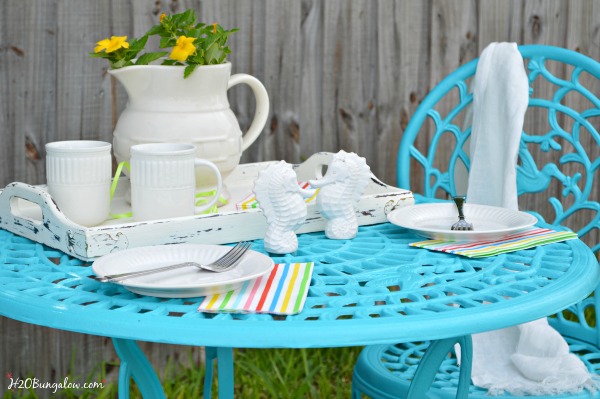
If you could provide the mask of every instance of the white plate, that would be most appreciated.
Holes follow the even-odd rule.
[[[274,266],[273,260],[264,254],[249,250],[243,257],[237,267],[229,271],[218,273],[202,270],[195,267],[188,267],[165,272],[131,278],[118,282],[130,291],[143,295],[172,298],[194,297],[225,292],[235,289],[242,285],[245,281],[257,278],[271,271]],[[177,244],[133,248],[103,256],[96,260],[92,266],[94,273],[99,276],[138,271],[160,267],[178,263],[192,261],[202,263],[209,263],[219,258],[232,247],[211,245]]]
[[[402,207],[397,209],[387,215],[388,219],[391,223],[410,230],[421,236],[434,239],[460,241],[494,240],[530,227],[537,223],[537,218],[530,214],[498,207],[474,204],[464,204],[465,219],[473,225],[474,231],[454,231],[449,228],[458,220],[458,212],[454,203],[431,203]]]

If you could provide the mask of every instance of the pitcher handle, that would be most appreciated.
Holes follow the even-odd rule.
[[[246,150],[258,137],[262,131],[267,121],[269,110],[269,100],[267,91],[261,82],[253,76],[246,74],[235,74],[230,77],[228,84],[228,89],[238,84],[243,83],[247,84],[252,90],[256,100],[256,109],[254,117],[250,127],[243,137],[242,146],[242,151]]]

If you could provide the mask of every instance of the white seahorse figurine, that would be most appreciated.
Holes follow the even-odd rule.
[[[302,189],[298,184],[296,175],[291,164],[282,161],[271,165],[260,172],[254,186],[254,193],[259,206],[262,210],[268,225],[264,240],[265,250],[272,253],[282,254],[294,252],[298,247],[298,239],[294,231],[303,224],[307,216],[307,205],[304,199],[313,196],[315,191]]]
[[[333,156],[333,158],[324,177],[318,180],[313,180],[309,182],[312,187],[320,188],[317,198],[317,206],[319,211],[324,218],[328,219],[325,231],[326,236],[331,239],[351,239],[355,237],[358,231],[358,223],[356,213],[358,203],[371,178],[371,171],[365,159],[354,153],[348,153],[342,150]]]

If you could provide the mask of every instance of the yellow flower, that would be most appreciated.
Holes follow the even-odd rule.
[[[95,46],[94,52],[96,53],[100,52],[104,50],[108,53],[115,51],[121,48],[129,48],[129,44],[130,43],[126,42],[127,36],[113,36],[109,39],[105,39],[98,42],[96,48]]]
[[[213,33],[215,33],[216,35],[217,31],[217,23],[213,23]]]
[[[173,49],[169,56],[170,58],[181,62],[185,61],[188,57],[196,51],[196,47],[192,44],[197,38],[181,36],[177,39],[176,45],[173,48]]]
[[[159,18],[159,22],[162,22],[163,20],[166,16],[166,14],[164,13],[162,13]]]

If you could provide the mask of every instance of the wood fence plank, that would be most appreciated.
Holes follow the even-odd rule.
[[[44,144],[56,135],[55,122],[58,114],[54,65],[62,56],[55,50],[58,30],[56,4],[52,2],[16,2],[5,12],[5,29],[4,33],[5,45],[3,57],[8,84],[2,96],[6,100],[7,119],[6,124],[8,128],[4,142],[9,144],[10,153],[6,158],[11,161],[6,170],[11,172],[3,177],[3,185],[16,180],[38,184],[45,181],[44,152]]]
[[[96,61],[87,59],[87,54],[93,50],[94,44],[100,35],[96,32],[107,24],[107,7],[109,3],[85,3],[67,0],[58,2],[58,24],[60,28],[57,35],[56,52],[61,55],[57,58],[56,68],[57,102],[57,128],[56,140],[68,140],[88,138],[96,133],[84,131],[92,128],[91,123],[83,124],[87,114],[94,111],[95,100],[88,97],[90,86],[85,76],[87,63]],[[73,40],[74,37],[83,37],[83,40]]]
[[[376,89],[376,66],[374,62],[377,52],[376,7],[370,2],[365,1],[343,2],[331,1],[325,3],[324,16],[323,79],[322,149],[335,152],[341,149],[355,152],[366,158],[377,174],[375,149],[376,137],[375,97]]]
[[[430,53],[422,50],[428,46],[430,39],[430,6],[428,2],[410,2],[380,1],[378,11],[378,79],[376,108],[378,124],[377,129],[378,138],[377,147],[378,158],[377,163],[378,176],[389,184],[396,185],[396,171],[397,153],[402,135],[409,119],[429,90]]]
[[[264,85],[270,88],[269,92],[272,98],[277,100],[271,102],[271,124],[268,135],[265,139],[264,157],[268,160],[284,160],[294,163],[299,163],[299,155],[300,123],[298,110],[300,102],[301,66],[300,26],[301,18],[301,2],[294,0],[266,0],[265,30],[265,44]]]
[[[341,148],[338,135],[338,101],[339,77],[341,73],[342,61],[343,37],[344,33],[341,29],[343,3],[339,0],[323,1],[323,16],[322,20],[323,26],[322,30],[323,50],[322,60],[314,60],[322,63],[322,84],[321,88],[322,104],[321,131],[319,143],[322,151],[327,151],[336,152]],[[350,7],[349,2],[346,6]]]
[[[17,174],[14,173],[14,158],[15,152],[12,147],[12,143],[15,130],[12,126],[9,126],[9,121],[15,119],[9,116],[9,93],[8,86],[10,85],[8,69],[8,62],[6,61],[9,56],[9,49],[8,32],[6,32],[6,13],[0,17],[0,81],[5,83],[3,92],[0,96],[0,139],[6,145],[0,146],[0,184],[4,185]]]
[[[487,45],[493,42],[515,42],[521,45],[523,32],[521,28],[523,15],[523,0],[508,0],[504,1],[488,0],[480,0],[478,4],[478,50],[479,55]]]
[[[301,161],[307,159],[313,154],[322,150],[321,142],[322,132],[323,104],[323,60],[324,56],[323,21],[324,2],[316,0],[302,1],[301,42],[301,76],[299,113],[301,118],[300,129],[301,136],[299,142],[300,152],[299,156]]]
[[[227,29],[237,28],[240,30],[231,36],[229,42],[232,53],[227,58],[232,64],[232,73],[244,73],[252,75],[265,84],[265,75],[266,5],[265,1],[243,2],[223,0],[219,1],[203,1],[200,14],[202,21],[217,22]],[[239,85],[229,91],[228,95],[231,109],[237,117],[243,135],[248,130],[254,116],[255,100],[251,90],[245,85]],[[258,139],[243,153],[241,162],[245,163],[256,162],[265,158],[265,149],[269,148],[268,137],[269,121]],[[274,98],[269,91],[269,99]]]

